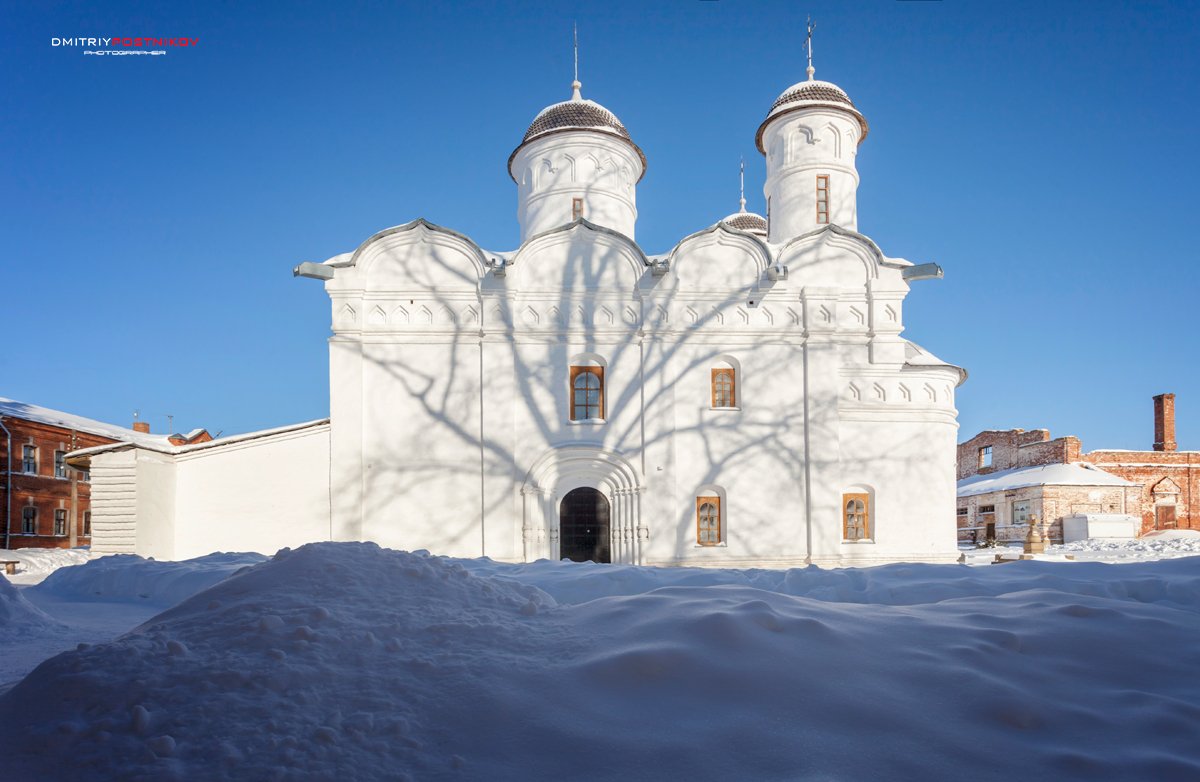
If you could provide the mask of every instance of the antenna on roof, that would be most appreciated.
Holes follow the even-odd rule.
[[[572,100],[581,100],[581,84],[579,80],[578,63],[578,38],[577,23],[573,22],[574,67],[574,79],[572,83],[573,94],[572,95]]]
[[[812,44],[813,32],[815,29],[815,24],[811,21],[811,17],[808,17],[806,42],[808,63],[806,71],[808,76],[808,81],[813,81],[815,70],[812,61]]]
[[[746,200],[744,196],[744,157],[742,157],[740,161],[740,212],[745,212]]]

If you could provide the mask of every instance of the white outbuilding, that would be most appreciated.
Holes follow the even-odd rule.
[[[942,276],[939,267],[888,256],[858,229],[856,152],[868,133],[867,120],[841,87],[811,78],[786,89],[769,109],[755,139],[766,160],[766,218],[741,210],[682,240],[664,254],[648,254],[635,240],[638,186],[648,160],[614,112],[583,97],[577,80],[570,98],[539,112],[507,162],[516,187],[521,246],[511,252],[489,251],[456,231],[418,219],[373,235],[352,252],[296,268],[297,275],[323,279],[332,304],[329,441],[331,538],[375,541],[385,546],[512,561],[558,558],[626,563],[743,566],[844,565],[903,560],[948,561],[957,558],[955,524],[956,389],[966,374],[903,338],[903,301],[913,280]]]

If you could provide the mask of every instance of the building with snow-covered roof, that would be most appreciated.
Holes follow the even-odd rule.
[[[903,304],[912,281],[941,276],[940,268],[889,256],[858,230],[856,155],[868,129],[865,118],[842,88],[812,78],[787,89],[771,105],[755,139],[766,160],[765,218],[741,209],[659,253],[648,253],[636,242],[637,190],[649,160],[614,111],[584,98],[576,80],[569,98],[539,112],[509,158],[508,170],[516,185],[520,246],[507,252],[483,248],[462,233],[418,219],[381,231],[348,253],[297,267],[297,275],[322,279],[331,301],[330,378],[330,488],[332,538],[514,561],[557,558],[635,563],[770,566],[954,559],[955,390],[966,374],[903,338]]]
[[[4,437],[4,449],[0,453],[0,510],[3,514],[3,548],[10,549],[31,547],[62,548],[89,544],[92,536],[92,488],[88,471],[72,469],[66,458],[71,451],[125,440],[150,445],[167,444],[168,436],[151,434],[148,427],[132,429],[12,399],[0,398],[0,437]]]
[[[1064,540],[1064,519],[1076,517],[1071,525],[1085,530],[1088,517],[1105,526],[1112,521],[1113,514],[1133,520],[1127,527],[1135,534],[1164,529],[1200,529],[1194,496],[1200,496],[1200,452],[1176,450],[1174,419],[1174,393],[1154,396],[1154,443],[1151,451],[1101,449],[1084,453],[1080,439],[1072,435],[1051,439],[1049,430],[996,430],[982,432],[958,446],[957,528],[960,542],[1023,540],[1028,532],[1028,520],[1032,515],[1047,525],[1050,539],[1056,543]]]

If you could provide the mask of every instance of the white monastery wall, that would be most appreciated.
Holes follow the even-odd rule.
[[[174,516],[175,537],[173,551],[167,558],[185,559],[217,551],[251,551],[271,555],[281,548],[329,538],[329,433],[327,425],[195,450],[186,450],[172,457],[175,489],[172,504],[159,510]]]

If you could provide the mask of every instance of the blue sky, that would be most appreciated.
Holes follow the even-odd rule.
[[[1195,248],[1200,162],[1195,130],[1200,113],[1200,3],[891,2],[431,3],[30,3],[2,0],[5,115],[0,122],[0,218],[8,337],[0,354],[0,395],[127,425],[135,408],[158,430],[200,427],[232,433],[326,416],[328,300],[318,282],[291,278],[292,266],[352,249],[377,230],[422,216],[499,250],[516,246],[515,189],[504,168],[508,156],[539,109],[570,96],[572,20],[579,21],[583,94],[617,112],[649,159],[639,191],[638,240],[652,254],[737,209],[737,160],[746,157],[749,207],[762,212],[763,161],[752,140],[775,96],[804,76],[804,19],[816,19],[816,75],[845,87],[872,126],[860,152],[859,227],[891,255],[943,265],[946,279],[915,284],[905,306],[906,336],[971,372],[958,397],[962,440],[985,428],[1042,427],[1083,438],[1085,448],[1150,446],[1152,394],[1176,392],[1180,447],[1200,450],[1200,353],[1195,342],[1200,256]],[[160,57],[95,57],[51,44],[52,36],[188,36],[199,45]]]

